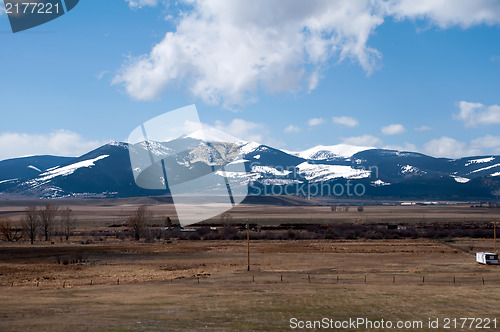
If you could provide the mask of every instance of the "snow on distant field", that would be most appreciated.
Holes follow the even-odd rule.
[[[452,175],[450,175],[456,182],[461,183],[466,183],[470,181],[470,179],[458,176]]]
[[[32,165],[28,165],[27,167],[35,170],[41,173],[42,171],[38,168]]]
[[[499,164],[496,164],[486,167],[475,170],[469,173],[470,174],[483,171],[488,170],[493,168],[498,167],[500,166],[500,162]]]
[[[93,159],[81,161],[76,163],[61,167],[57,167],[45,172],[40,174],[38,178],[27,182],[30,184],[36,186],[46,183],[49,180],[59,176],[66,176],[74,173],[77,169],[85,167],[90,167],[94,166],[96,161],[109,157],[109,155],[102,155]]]
[[[336,158],[348,158],[359,152],[367,150],[374,149],[373,147],[368,147],[356,146],[344,144],[337,144],[339,145],[327,146],[319,145],[304,151],[300,152],[290,152],[294,155],[305,159],[316,160],[322,160]]]
[[[486,158],[477,159],[473,160],[469,160],[465,165],[466,166],[470,166],[468,165],[474,164],[485,163],[493,161],[496,158],[494,157],[488,157]]]
[[[307,180],[315,182],[328,180],[336,178],[357,179],[370,177],[371,173],[370,171],[362,169],[356,169],[349,166],[336,165],[314,164],[309,164],[307,161],[298,165],[297,168],[300,174],[304,175]]]
[[[500,172],[496,172],[490,175],[491,176],[493,177],[500,176]]]

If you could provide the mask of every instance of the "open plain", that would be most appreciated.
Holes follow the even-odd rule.
[[[121,228],[116,226],[124,223],[123,215],[138,205],[124,206],[72,206],[80,222],[69,241],[55,237],[51,243],[37,240],[33,246],[26,241],[0,243],[0,331],[34,330],[41,331],[131,331],[140,330],[177,331],[290,330],[295,321],[317,321],[325,318],[338,321],[361,318],[373,321],[409,322],[414,325],[409,330],[436,330],[428,326],[430,320],[439,320],[439,330],[443,330],[445,319],[475,318],[490,319],[490,329],[494,330],[493,319],[500,319],[499,297],[500,271],[499,266],[485,266],[475,263],[473,252],[493,249],[492,238],[459,237],[376,239],[318,239],[256,240],[258,230],[252,228],[250,246],[250,271],[247,270],[247,244],[244,230],[238,228],[236,240],[160,238],[149,243],[116,236],[105,236],[103,230]],[[270,217],[276,210],[278,218],[285,218],[288,210],[297,222],[315,222],[317,216],[330,216],[328,223],[348,222],[336,220],[340,214],[352,223],[374,223],[403,225],[416,222],[415,208],[428,219],[441,217],[442,224],[450,223],[455,214],[466,219],[465,223],[472,221],[489,225],[487,219],[494,218],[498,210],[463,207],[412,206],[408,207],[366,207],[362,213],[355,210],[337,213],[324,206],[259,206],[243,217],[243,212],[231,211],[236,223],[261,213],[262,221],[259,225],[283,223]],[[20,221],[24,207],[3,206],[2,211],[16,222]],[[158,214],[166,210],[156,205],[150,208]],[[382,330],[369,326],[361,326],[360,330]],[[463,330],[475,330],[474,326],[466,325]],[[372,220],[377,214],[381,220]]]

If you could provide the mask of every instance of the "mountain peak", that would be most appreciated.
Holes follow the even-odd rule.
[[[322,160],[336,158],[349,158],[353,156],[353,155],[362,151],[368,150],[375,149],[374,147],[369,147],[357,146],[345,144],[339,144],[335,145],[327,146],[323,145],[319,145],[303,151],[299,152],[291,152],[295,155],[304,159],[317,160]]]

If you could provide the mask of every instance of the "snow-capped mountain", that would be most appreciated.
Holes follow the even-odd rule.
[[[221,137],[221,133],[205,132],[202,137],[195,133],[167,142],[139,142],[150,151],[153,158],[163,158],[175,156],[180,164],[186,167],[199,166],[204,170],[211,170],[248,186],[250,194],[282,194],[304,196],[304,186],[327,186],[364,185],[363,198],[383,198],[406,199],[412,198],[452,200],[494,199],[500,196],[500,156],[477,156],[458,159],[436,158],[418,153],[345,145],[319,146],[300,152],[291,152],[252,142],[238,141],[228,135]],[[134,179],[134,172],[142,172],[142,169],[132,170],[130,159],[131,146],[126,143],[112,142],[77,158],[38,156],[0,161],[0,198],[23,197],[124,197],[161,195],[169,193],[167,182],[165,190],[149,190],[138,187]],[[208,155],[202,147],[204,139],[210,141],[212,153]],[[234,171],[231,166],[237,164],[245,166]],[[320,194],[332,196],[332,192]]]
[[[337,145],[327,146],[319,145],[301,152],[292,152],[292,154],[304,159],[315,160],[333,160],[339,158],[350,158],[355,154],[362,151],[373,149],[376,149],[373,147],[368,147],[356,146],[344,144],[339,144]]]

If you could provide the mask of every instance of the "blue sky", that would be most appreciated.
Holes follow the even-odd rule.
[[[289,150],[303,150],[319,144],[328,145],[343,143],[417,151],[433,155],[454,158],[468,155],[500,154],[500,92],[500,6],[494,1],[411,1],[407,0],[367,1],[271,1],[231,2],[204,0],[171,2],[159,0],[85,0],[66,15],[39,27],[12,34],[6,14],[0,14],[1,62],[3,66],[0,82],[2,101],[0,108],[0,159],[33,154],[78,155],[111,140],[123,141],[137,125],[164,112],[195,103],[202,121],[244,139],[253,140]]]

